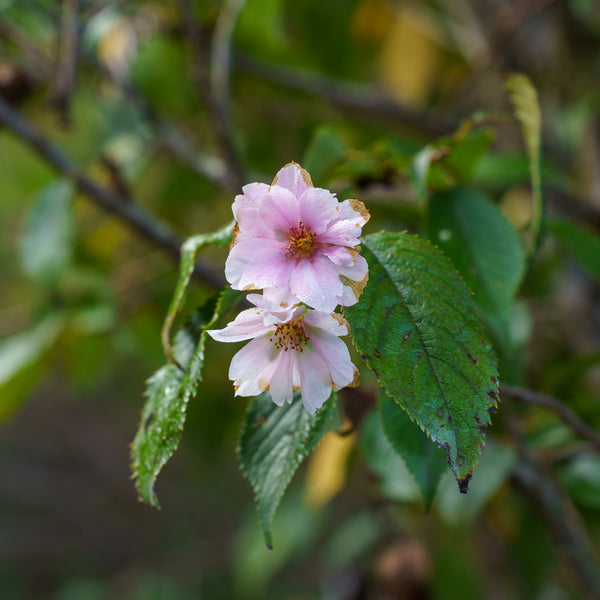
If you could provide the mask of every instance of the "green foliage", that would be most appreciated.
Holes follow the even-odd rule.
[[[275,512],[288,485],[302,461],[309,455],[319,442],[330,425],[335,406],[335,398],[333,394],[320,410],[311,416],[305,409],[300,398],[300,394],[295,394],[292,402],[281,407],[274,404],[269,393],[264,393],[252,400],[247,411],[238,447],[238,453],[243,472],[253,487],[259,516],[265,541],[268,547],[272,548],[271,526]]]
[[[43,357],[55,342],[64,328],[66,321],[65,316],[61,313],[53,313],[48,315],[35,326],[29,330],[6,338],[0,342],[0,420],[7,418],[15,411],[26,397],[36,379],[36,369]]]
[[[198,254],[205,246],[210,245],[218,247],[227,247],[231,242],[234,223],[232,222],[215,232],[195,235],[187,239],[182,246],[179,278],[161,332],[161,337],[163,348],[168,359],[174,362],[175,360],[171,346],[170,337],[171,328],[179,311],[188,285],[190,281]]]
[[[382,428],[389,442],[398,455],[403,459],[414,478],[420,491],[425,508],[429,511],[441,477],[447,470],[447,461],[445,453],[428,439],[421,429],[411,420],[407,413],[403,410],[387,394],[381,394],[379,400],[379,415]]]
[[[493,202],[477,190],[466,188],[455,188],[450,191],[436,194],[430,199],[430,206],[428,230],[430,240],[441,248],[452,260],[470,289],[474,292],[477,304],[487,312],[498,313],[506,312],[518,288],[525,270],[524,255],[521,242],[515,229]]]
[[[593,277],[600,280],[600,236],[566,219],[554,219],[548,223],[548,228],[556,237],[569,254]]]
[[[345,157],[346,151],[346,147],[343,141],[335,131],[329,127],[322,127],[316,130],[304,156],[302,163],[303,167],[309,172],[314,185],[318,187],[324,184],[326,176],[333,167],[341,163]]]
[[[359,303],[344,310],[357,348],[388,394],[406,410],[432,440],[444,447],[461,491],[467,491],[490,420],[489,411],[496,406],[498,397],[498,376],[495,357],[479,323],[469,291],[444,255],[424,240],[404,233],[382,233],[367,236],[363,241],[363,252],[369,264],[369,281]]]
[[[45,187],[36,198],[28,212],[19,241],[19,251],[21,262],[25,271],[34,279],[43,284],[51,284],[55,282],[69,263],[72,254],[74,238],[74,227],[72,211],[72,205],[75,189],[70,181],[59,180]]]
[[[159,506],[154,487],[158,474],[177,448],[184,427],[188,401],[195,395],[198,383],[202,380],[206,334],[205,330],[215,325],[221,317],[239,298],[239,293],[227,288],[219,295],[214,297],[194,313],[185,326],[176,336],[173,351],[174,364],[170,363],[162,367],[148,380],[146,394],[147,399],[143,409],[139,428],[132,445],[131,451],[133,475],[141,499],[155,506]]]
[[[539,243],[541,232],[543,214],[544,210],[541,173],[541,114],[536,89],[526,75],[518,74],[507,79],[506,86],[514,109],[515,115],[521,126],[529,163],[533,202],[533,215],[531,225],[531,236],[528,246],[528,255],[532,254]]]

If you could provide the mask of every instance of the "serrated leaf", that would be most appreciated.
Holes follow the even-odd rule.
[[[529,257],[534,252],[539,242],[544,209],[541,176],[541,113],[536,90],[528,77],[522,74],[517,74],[510,77],[506,82],[506,87],[512,103],[515,115],[521,126],[529,164],[533,203],[531,230],[531,235],[528,245],[528,253]]]
[[[548,228],[557,238],[571,256],[592,276],[600,281],[600,236],[572,222],[565,219],[555,219],[548,223]]]
[[[359,302],[355,305],[344,309],[355,345],[377,376],[379,383],[394,400],[399,403],[429,436],[434,441],[443,446],[462,492],[466,492],[485,438],[485,429],[490,423],[489,411],[498,404],[498,373],[494,354],[478,320],[470,292],[443,253],[421,238],[404,233],[382,232],[363,238],[363,253],[369,264],[369,281]]]
[[[240,292],[226,288],[221,294],[212,298],[192,315],[182,330],[176,335],[173,350],[174,363],[169,363],[157,371],[147,382],[146,395],[147,399],[143,409],[140,424],[132,446],[131,454],[133,475],[141,500],[155,506],[159,506],[154,489],[155,483],[160,471],[178,447],[185,422],[187,405],[191,397],[196,393],[197,385],[201,381],[207,328],[211,328],[231,305],[240,298]]]
[[[247,411],[238,447],[238,454],[243,472],[250,482],[254,490],[258,513],[265,541],[268,547],[272,547],[271,526],[275,512],[288,485],[301,462],[312,452],[327,430],[335,408],[335,398],[334,394],[313,416],[304,409],[299,393],[295,393],[293,401],[280,407],[274,404],[269,394],[265,393],[252,399]]]
[[[19,241],[19,252],[21,263],[25,271],[34,279],[44,284],[53,283],[69,263],[73,249],[74,229],[72,210],[72,203],[75,192],[75,188],[71,182],[61,180],[48,186],[37,196],[26,217]]]
[[[451,258],[470,289],[474,292],[476,301],[485,311],[495,313],[505,313],[518,288],[525,270],[525,260],[521,241],[515,229],[495,204],[479,191],[468,188],[456,188],[450,191],[436,194],[430,200],[428,232],[430,240],[437,245]]]
[[[234,225],[233,221],[215,232],[199,234],[189,238],[182,244],[179,277],[174,294],[167,312],[161,333],[161,339],[164,351],[167,357],[171,362],[175,362],[170,336],[172,327],[180,308],[195,265],[198,254],[202,248],[208,245],[219,247],[226,247],[231,243]]]
[[[393,449],[404,461],[415,480],[420,491],[426,511],[430,508],[442,475],[448,470],[447,459],[443,450],[433,443],[419,427],[397,403],[385,394],[380,394],[378,412],[383,431]]]
[[[323,184],[325,177],[330,170],[344,159],[346,152],[346,147],[343,141],[337,133],[330,127],[319,127],[313,136],[304,156],[302,163],[311,176],[314,185],[319,186]]]

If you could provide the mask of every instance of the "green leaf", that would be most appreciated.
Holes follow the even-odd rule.
[[[45,354],[52,346],[64,328],[66,322],[65,315],[61,313],[52,313],[31,329],[5,338],[0,344],[0,420],[7,418],[16,410],[26,395],[35,379],[32,369],[38,364]]]
[[[335,131],[329,127],[321,127],[315,132],[307,149],[302,163],[304,167],[310,175],[314,185],[318,186],[322,185],[327,174],[333,167],[341,163],[346,154],[346,147],[343,141]]]
[[[154,506],[159,506],[154,489],[156,479],[162,468],[177,449],[185,423],[187,406],[190,399],[196,393],[197,385],[201,381],[206,339],[206,329],[211,328],[231,305],[240,298],[240,292],[226,288],[220,295],[212,298],[202,307],[196,311],[175,337],[173,352],[175,363],[166,364],[147,381],[146,400],[138,430],[132,445],[132,469],[140,499]]]
[[[380,394],[379,403],[379,415],[383,431],[395,452],[403,459],[418,485],[426,510],[430,508],[441,477],[447,470],[447,461],[445,453],[427,438],[423,431],[411,420],[407,413],[403,410],[387,394]]]
[[[165,354],[170,362],[176,362],[171,344],[171,330],[177,314],[180,308],[196,262],[198,254],[205,246],[210,245],[217,247],[226,247],[231,243],[234,225],[233,221],[215,232],[199,234],[189,238],[182,244],[179,277],[174,294],[167,312],[161,333],[161,340]]]
[[[359,303],[344,309],[355,345],[386,391],[433,440],[444,447],[451,467],[463,492],[467,491],[490,420],[489,411],[496,407],[498,398],[498,375],[495,357],[478,320],[470,293],[446,257],[422,238],[402,233],[383,232],[363,238],[363,252],[369,264],[369,280]]]
[[[25,271],[34,279],[44,284],[49,284],[55,281],[69,263],[72,254],[74,237],[74,228],[72,210],[72,203],[75,192],[73,184],[68,181],[58,181],[46,187],[35,200],[26,217],[19,241],[19,253],[21,262]]]
[[[548,223],[549,230],[553,233],[569,254],[593,277],[600,280],[600,236],[572,222],[565,219],[555,219]]]
[[[238,447],[238,454],[243,472],[250,482],[254,490],[258,513],[265,541],[268,547],[272,548],[271,526],[275,512],[288,485],[301,462],[312,452],[327,430],[335,408],[335,398],[334,394],[315,415],[311,415],[305,410],[300,398],[300,394],[296,393],[292,402],[279,407],[273,403],[270,394],[265,393],[254,398],[248,407]]]
[[[525,268],[524,254],[520,238],[512,225],[504,216],[498,207],[481,192],[467,188],[456,188],[450,191],[436,194],[430,199],[430,214],[428,232],[431,241],[436,244],[452,259],[468,286],[475,294],[476,301],[485,311],[495,313],[505,313],[522,279]]]
[[[507,80],[506,85],[513,107],[515,115],[521,126],[529,163],[533,202],[533,213],[531,227],[531,235],[528,245],[528,256],[532,255],[539,243],[544,210],[541,173],[541,114],[536,89],[526,75],[518,74],[512,76]]]

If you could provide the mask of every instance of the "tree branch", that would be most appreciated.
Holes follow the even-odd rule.
[[[415,110],[399,104],[387,94],[371,84],[351,83],[338,80],[307,70],[266,63],[237,52],[235,56],[235,66],[241,71],[264,80],[307,93],[319,96],[336,106],[364,113],[371,117],[376,116],[401,122],[429,136],[439,136],[448,132],[453,126],[452,120],[449,116],[436,112],[429,111],[425,112]]]
[[[500,386],[501,395],[521,401],[528,404],[540,406],[548,409],[555,413],[563,422],[571,427],[577,434],[591,442],[596,450],[600,452],[600,433],[588,426],[572,411],[563,403],[558,399],[548,395],[514,386],[502,383]]]
[[[184,22],[184,29],[192,50],[192,59],[193,75],[198,93],[209,113],[211,124],[215,134],[221,155],[228,167],[226,180],[228,188],[233,191],[238,191],[246,182],[243,167],[235,145],[227,108],[213,92],[209,75],[204,65],[208,63],[209,49],[203,32],[199,27],[189,0],[179,0]]]
[[[153,243],[163,248],[174,258],[179,258],[182,240],[170,226],[152,216],[130,199],[115,193],[99,185],[77,169],[76,165],[69,158],[43,136],[32,128],[4,99],[0,97],[0,120],[3,124],[31,147],[60,173],[74,182],[80,191],[84,192],[90,199],[107,211],[119,218],[135,231]],[[224,283],[223,278],[212,269],[198,262],[193,273],[196,277],[217,287],[222,287]]]

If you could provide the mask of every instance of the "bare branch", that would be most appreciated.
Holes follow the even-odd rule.
[[[175,258],[179,258],[182,241],[170,226],[152,216],[134,202],[99,185],[77,169],[73,162],[48,140],[29,125],[4,99],[0,97],[0,122],[33,148],[36,152],[64,176],[72,180],[90,199],[110,213],[118,217],[135,231],[153,243],[160,246]],[[196,277],[209,283],[216,287],[222,287],[224,283],[223,278],[207,266],[197,263],[194,273]]]
[[[59,56],[57,63],[55,82],[55,92],[51,102],[59,112],[61,120],[64,125],[69,124],[69,112],[71,97],[74,87],[79,49],[79,28],[78,17],[80,6],[79,0],[63,0],[63,12]]]
[[[500,386],[501,395],[521,401],[528,404],[540,406],[548,409],[555,413],[563,422],[571,427],[577,434],[591,442],[596,450],[600,452],[600,433],[588,426],[572,411],[563,403],[558,399],[548,395],[514,386],[502,383]]]
[[[220,13],[217,22],[211,45],[211,65],[210,72],[211,92],[216,103],[221,106],[226,118],[230,123],[230,91],[231,49],[232,37],[238,17],[245,6],[246,0],[227,0]]]
[[[401,105],[388,95],[376,87],[370,84],[344,82],[307,70],[287,67],[266,63],[236,52],[234,65],[243,72],[277,84],[321,97],[332,104],[340,107],[364,113],[371,117],[380,117],[400,122],[430,136],[438,136],[446,133],[452,129],[453,123],[451,118],[438,112],[422,112]]]
[[[189,0],[179,0],[183,16],[185,32],[192,50],[192,60],[193,74],[197,90],[209,113],[211,122],[217,141],[221,155],[227,166],[226,180],[228,188],[234,191],[241,189],[245,182],[244,170],[234,142],[233,134],[226,107],[212,92],[210,77],[205,67],[208,62],[209,53],[208,44],[203,32],[199,27]]]

